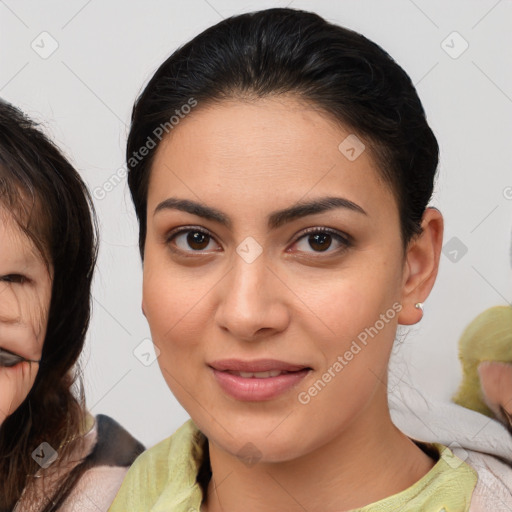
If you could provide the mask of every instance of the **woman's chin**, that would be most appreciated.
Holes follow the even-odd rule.
[[[307,440],[299,443],[293,433],[284,429],[278,433],[266,428],[252,428],[230,428],[228,432],[221,427],[215,430],[210,428],[208,433],[204,432],[208,438],[210,445],[219,450],[239,459],[246,467],[251,467],[257,463],[282,463],[295,460],[306,453],[308,444]]]

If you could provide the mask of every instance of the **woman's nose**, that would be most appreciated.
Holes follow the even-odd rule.
[[[222,281],[222,286],[218,287],[216,322],[219,327],[230,332],[233,337],[246,341],[257,341],[266,336],[285,330],[289,322],[289,309],[287,303],[290,293],[285,285],[270,267],[265,255],[261,254],[255,259],[245,258],[237,253],[233,266]]]

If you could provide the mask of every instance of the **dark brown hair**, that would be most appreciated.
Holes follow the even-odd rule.
[[[39,370],[34,384],[27,397],[17,410],[7,417],[0,427],[0,511],[11,510],[40,467],[30,455],[43,442],[49,443],[59,454],[59,461],[76,445],[73,441],[83,431],[85,423],[85,405],[76,363],[83,347],[90,317],[90,290],[97,253],[97,229],[92,201],[85,185],[78,173],[58,149],[35,124],[18,109],[0,99],[0,205],[12,214],[20,227],[37,248],[47,263],[53,267],[52,291],[46,332]],[[45,511],[56,510],[77,478],[78,470],[65,479]],[[78,383],[78,393],[72,388]]]
[[[382,178],[390,187],[398,205],[404,249],[411,238],[421,232],[421,218],[432,194],[439,153],[437,141],[426,120],[424,110],[409,76],[382,48],[359,33],[328,22],[316,14],[294,9],[274,8],[228,18],[202,32],[167,58],[157,70],[134,105],[126,155],[129,170],[128,181],[139,224],[139,247],[143,258],[146,229],[147,194],[152,160],[162,138],[163,128],[168,134],[173,127],[172,118],[179,118],[192,98],[199,106],[234,98],[250,99],[283,94],[292,94],[314,106],[361,137],[376,160]]]

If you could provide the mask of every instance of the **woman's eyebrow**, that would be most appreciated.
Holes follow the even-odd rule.
[[[268,226],[269,230],[276,229],[286,223],[290,222],[299,218],[337,208],[343,208],[366,215],[368,214],[361,206],[347,199],[339,197],[322,197],[306,202],[300,202],[293,206],[288,208],[272,212],[268,217]],[[158,204],[154,211],[153,216],[162,210],[173,209],[182,211],[213,221],[217,222],[229,228],[232,226],[231,219],[223,212],[215,208],[190,200],[170,197]]]

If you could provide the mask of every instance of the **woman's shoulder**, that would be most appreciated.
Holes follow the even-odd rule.
[[[109,512],[123,512],[128,509],[135,511],[145,511],[150,510],[160,498],[164,492],[168,492],[170,487],[178,489],[185,483],[188,489],[194,489],[196,482],[197,472],[202,459],[204,436],[190,418],[170,436],[144,452],[138,457],[128,471]]]
[[[502,460],[494,455],[464,448],[460,447],[452,447],[452,451],[461,459],[462,459],[477,472],[478,479],[471,500],[470,512],[483,512],[489,510],[512,510],[512,466],[510,462]]]
[[[89,469],[83,473],[70,494],[59,510],[59,512],[106,512],[113,501],[128,471],[128,467],[118,467],[100,466]]]
[[[59,503],[59,512],[105,512],[113,500],[129,467],[140,453],[144,450],[144,446],[118,423],[110,417],[103,415],[93,416],[87,414],[84,429],[74,441],[69,450],[60,457],[61,448],[54,450],[57,456],[51,464],[43,466],[24,490],[23,494],[15,508],[16,511],[33,512],[41,510],[52,499]]]
[[[454,489],[459,494],[468,496],[467,507],[468,512],[485,512],[489,510],[497,511],[512,510],[512,464],[510,460],[491,454],[464,447],[454,441],[448,446],[438,442],[430,443],[414,441],[419,445],[434,447],[439,454],[439,459],[434,467],[437,471],[430,474],[443,477],[437,481],[444,481],[443,488],[437,488],[436,492],[449,490],[448,495],[454,495]]]
[[[96,416],[96,424],[97,436],[95,446],[88,455],[86,459],[91,467],[96,466],[125,467],[129,467],[144,450],[144,446],[116,421],[112,417],[100,414]]]
[[[111,417],[99,414],[95,419],[94,425],[84,437],[86,452],[81,454],[83,472],[68,497],[60,508],[58,512],[93,512],[106,511],[113,500],[130,466],[144,449],[144,446],[116,421]]]
[[[157,470],[172,472],[177,460],[189,459],[197,443],[199,443],[202,435],[190,418],[171,435],[140,454],[130,468],[130,474],[151,472],[152,475]]]

